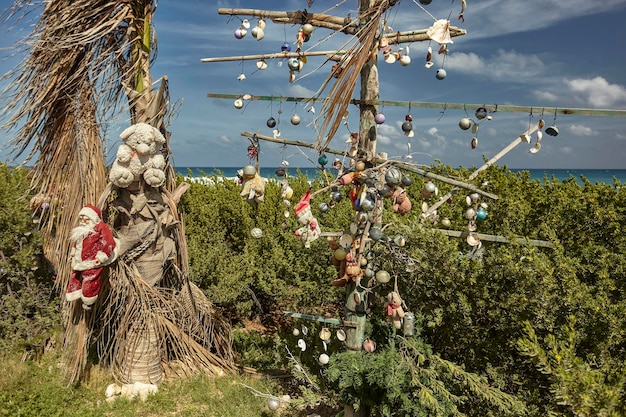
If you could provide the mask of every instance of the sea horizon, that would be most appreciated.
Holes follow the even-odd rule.
[[[614,178],[622,183],[626,183],[626,169],[572,169],[574,168],[562,169],[528,168],[509,168],[511,172],[518,173],[524,171],[528,171],[532,180],[539,180],[555,178],[561,182],[569,178],[574,178],[578,183],[582,185],[581,177],[586,178],[591,184],[602,183],[612,185]],[[210,166],[200,167],[175,167],[176,174],[186,177],[198,178],[205,176],[222,176],[228,178],[233,178],[237,176],[237,171],[243,167],[214,167]],[[314,167],[310,168],[300,167],[287,167],[287,174],[293,176],[300,172],[310,178],[316,177],[320,169]],[[260,171],[261,176],[265,178],[277,178],[275,167],[262,167]]]

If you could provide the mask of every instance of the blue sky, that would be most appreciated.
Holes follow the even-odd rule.
[[[495,112],[492,120],[481,122],[476,150],[470,148],[472,133],[458,128],[460,118],[474,115],[474,107],[463,110],[411,108],[415,135],[408,139],[400,129],[409,108],[390,106],[378,108],[386,117],[386,123],[379,125],[377,150],[402,159],[410,144],[414,163],[430,164],[437,160],[452,166],[480,166],[540,118],[543,107],[572,108],[626,109],[626,0],[587,1],[579,0],[468,0],[464,23],[456,19],[461,7],[459,0],[434,0],[422,10],[419,0],[402,0],[386,14],[387,23],[395,32],[429,28],[435,19],[450,19],[451,24],[468,30],[466,35],[454,38],[444,63],[435,42],[434,67],[423,68],[428,42],[408,43],[411,65],[386,64],[379,55],[380,100],[533,106],[533,113]],[[232,17],[217,14],[220,7],[295,11],[324,12],[338,16],[357,15],[357,0],[313,1],[309,7],[306,0],[274,1],[240,1],[161,0],[154,19],[160,51],[152,71],[154,79],[167,75],[170,83],[170,95],[178,110],[170,126],[174,166],[243,166],[249,162],[247,155],[248,140],[240,135],[243,130],[272,136],[265,122],[269,116],[280,118],[281,139],[315,142],[320,103],[314,116],[303,103],[285,102],[280,98],[312,96],[330,71],[330,63],[320,67],[324,58],[310,57],[295,83],[290,83],[286,62],[268,61],[268,69],[258,72],[255,60],[212,63],[201,62],[201,58],[277,53],[285,40],[293,45],[299,26],[275,24],[268,20],[264,39],[258,41],[249,34],[239,41],[233,34],[247,16]],[[512,168],[599,168],[626,169],[626,118],[558,115],[556,121],[560,134],[556,137],[544,135],[539,153],[529,153],[530,145],[520,144],[497,163]],[[310,168],[318,158],[314,151],[283,146],[261,141],[261,166],[276,167],[285,159],[293,166]],[[304,46],[304,50],[332,50],[350,39],[347,35],[317,28]],[[207,98],[207,93],[266,95],[276,97],[275,101],[248,101],[241,111],[235,108],[231,99]],[[340,128],[330,147],[344,150],[348,131],[358,131],[358,108],[350,107],[346,128]],[[119,143],[117,136],[129,122],[123,115],[109,129],[107,144],[111,156]],[[434,73],[443,65],[448,77],[438,81]],[[18,33],[1,37],[0,47],[5,47]],[[289,120],[297,112],[303,123],[294,127]],[[4,73],[14,61],[0,61],[0,72]],[[547,125],[554,123],[554,114],[543,113]],[[0,133],[0,142],[7,142],[7,133]],[[253,28],[258,19],[249,17]],[[242,72],[247,78],[237,80]]]

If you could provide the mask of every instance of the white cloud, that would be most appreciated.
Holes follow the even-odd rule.
[[[580,125],[571,125],[569,128],[570,133],[571,133],[576,136],[596,136],[598,133],[591,128],[586,126]]]
[[[532,92],[532,94],[535,98],[542,102],[557,102],[559,98],[560,97],[551,92],[545,91],[536,91]]]
[[[568,146],[564,146],[560,148],[561,153],[565,155],[570,155],[574,153],[574,151],[572,147]]]
[[[566,81],[566,84],[572,93],[590,105],[597,108],[608,108],[613,107],[617,104],[622,103],[626,103],[626,88],[620,85],[608,83],[604,78],[598,76],[592,79],[585,79],[579,78]]]
[[[452,53],[448,58],[447,67],[456,71],[480,76],[485,79],[491,80],[502,81],[514,80],[518,82],[525,80],[534,80],[541,75],[547,72],[547,65],[543,62],[539,56],[535,55],[522,54],[512,50],[505,50],[499,49],[497,53],[489,57],[481,57],[474,53]]]

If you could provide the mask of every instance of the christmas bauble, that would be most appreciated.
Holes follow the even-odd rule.
[[[436,73],[436,77],[438,80],[442,80],[446,78],[447,74],[445,70],[446,69],[440,68],[442,69],[438,69]]]
[[[385,122],[385,118],[384,114],[380,113],[377,113],[374,118],[375,123],[381,125],[379,124],[383,124]]]
[[[472,121],[471,119],[466,117],[467,118],[462,118],[459,122],[459,127],[463,130],[467,130],[471,127],[472,123]]]
[[[378,283],[384,284],[389,282],[391,277],[390,278],[390,274],[387,271],[383,270],[377,271],[375,276]]]

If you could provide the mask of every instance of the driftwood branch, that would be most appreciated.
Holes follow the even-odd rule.
[[[527,244],[533,246],[550,248],[554,248],[554,244],[549,241],[539,240],[523,238],[517,238],[509,239],[503,236],[479,233],[476,233],[478,237],[481,241],[488,241],[502,243],[510,243]],[[468,233],[467,231],[458,231],[442,229],[434,229],[441,232],[450,237],[465,238],[467,237]]]
[[[404,169],[422,176],[449,184],[458,187],[467,189],[480,194],[488,198],[495,200],[499,198],[498,196],[480,189],[474,185],[435,174],[416,167],[413,165],[399,161],[390,160],[386,161],[382,159],[375,159],[378,164],[385,163],[392,164],[401,169]],[[245,131],[240,134],[245,137],[251,137],[284,145],[288,145],[304,147],[314,149],[315,145],[307,142],[292,140],[280,139],[260,134]],[[328,148],[324,151],[329,154],[342,155],[346,152],[345,151]]]

